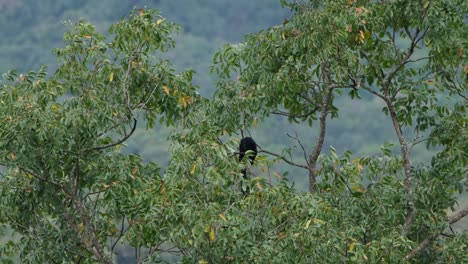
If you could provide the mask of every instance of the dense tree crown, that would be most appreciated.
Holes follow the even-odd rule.
[[[176,44],[170,36],[181,28],[152,9],[139,9],[111,27],[108,36],[98,32],[93,25],[82,20],[71,25],[64,35],[65,46],[53,50],[61,66],[49,77],[45,70],[20,74],[12,71],[5,75],[0,88],[0,232],[8,233],[10,239],[0,245],[0,261],[5,262],[44,263],[49,262],[112,263],[132,249],[135,262],[233,263],[468,263],[468,231],[450,228],[468,214],[468,205],[452,212],[467,188],[468,142],[466,106],[468,99],[467,22],[468,3],[460,0],[382,1],[353,0],[319,1],[281,1],[294,14],[281,24],[247,36],[242,43],[225,46],[214,55],[212,71],[218,78],[215,95],[210,99],[200,96],[192,82],[193,71],[176,72],[170,62],[161,55]],[[383,115],[397,138],[397,149],[382,141],[381,154],[358,157],[349,151],[341,152],[325,144],[330,120],[345,122],[339,118],[350,100],[356,108],[376,100],[381,102]],[[239,140],[273,116],[290,124],[307,123],[310,137],[287,134],[294,144],[278,153],[256,137],[258,155],[252,168],[247,158],[239,162]],[[172,127],[169,165],[163,174],[158,164],[143,162],[140,156],[121,152],[125,142],[133,136],[137,123],[145,123],[147,127]],[[422,143],[434,153],[429,163],[418,163],[412,154],[413,147]],[[287,178],[290,171],[307,180],[309,192],[297,192]],[[245,167],[251,177],[242,184]]]

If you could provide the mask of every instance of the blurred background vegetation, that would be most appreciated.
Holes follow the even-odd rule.
[[[99,31],[106,32],[109,26],[128,14],[132,9],[149,7],[160,10],[163,16],[181,25],[185,30],[175,37],[177,47],[164,55],[173,63],[177,70],[192,69],[196,71],[194,82],[199,86],[201,95],[209,97],[213,94],[216,80],[209,70],[214,52],[224,44],[241,42],[245,34],[253,33],[280,23],[290,15],[290,11],[282,7],[279,0],[156,0],[150,1],[128,0],[123,1],[111,0],[94,1],[88,0],[39,1],[27,0],[0,0],[0,74],[14,69],[20,72],[39,69],[40,65],[48,65],[49,72],[53,73],[57,67],[57,63],[51,52],[53,48],[62,46],[61,39],[67,27],[61,22],[66,21],[75,22],[82,18],[96,25]],[[388,117],[381,112],[383,106],[380,102],[362,94],[365,103],[353,100],[339,100],[337,105],[340,109],[339,120],[330,120],[324,147],[325,152],[331,144],[340,153],[349,150],[359,155],[376,153],[384,142],[396,142],[396,137]],[[274,116],[260,123],[256,128],[246,133],[253,135],[260,147],[280,153],[285,147],[297,145],[296,141],[286,135],[298,135],[305,146],[311,148],[315,141],[315,136],[307,126],[289,124],[284,117]],[[164,168],[168,161],[168,131],[157,127],[151,131],[144,131],[144,125],[140,123],[140,127],[129,142],[126,151],[139,154],[147,161],[156,161]],[[307,190],[306,172],[292,168],[277,168],[282,173],[289,171],[289,179],[294,181],[297,190]],[[423,143],[414,148],[412,155],[419,161],[428,161],[431,155],[425,148]],[[291,152],[295,160],[302,158],[300,147],[296,146]]]

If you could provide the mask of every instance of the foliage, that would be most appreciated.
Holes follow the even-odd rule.
[[[331,263],[342,262],[363,263],[463,263],[468,261],[466,231],[446,235],[445,230],[468,214],[468,207],[447,217],[447,209],[456,206],[456,194],[466,191],[466,100],[467,86],[466,23],[464,19],[468,6],[464,1],[342,1],[284,2],[295,14],[282,24],[247,36],[244,43],[226,46],[215,55],[213,70],[219,77],[218,88],[213,99],[202,98],[195,91],[190,70],[177,75],[168,62],[155,56],[173,46],[170,33],[178,28],[150,9],[134,11],[131,16],[111,27],[112,41],[97,33],[92,25],[81,21],[65,34],[66,46],[55,51],[62,63],[56,74],[47,79],[44,70],[23,75],[8,73],[0,91],[0,112],[4,121],[0,126],[0,163],[6,167],[0,181],[0,221],[18,233],[20,238],[0,247],[0,252],[13,255],[17,252],[24,263],[54,259],[60,262],[111,263],[120,243],[136,248],[136,262],[165,262],[168,254],[176,255],[181,263]],[[359,105],[367,103],[363,96],[373,96],[382,102],[383,110],[398,139],[399,153],[393,153],[391,144],[383,144],[380,154],[356,157],[349,150],[341,154],[331,146],[328,154],[324,154],[326,131],[330,118],[340,120],[341,102],[352,101]],[[286,118],[289,123],[307,123],[316,141],[290,135],[304,159],[293,159],[290,148],[278,154],[261,145],[250,180],[243,182],[240,171],[248,162],[237,162],[238,135],[273,115]],[[168,126],[174,125],[170,162],[164,175],[160,176],[158,164],[145,163],[135,154],[124,155],[120,152],[121,144],[132,136],[137,120],[145,119],[150,129],[158,121]],[[294,166],[308,175],[310,193],[297,193],[280,170],[288,172]],[[421,141],[440,149],[429,164],[416,164],[411,155],[412,148]],[[410,129],[422,135],[414,141],[408,140]],[[239,190],[250,184],[251,194],[244,196]]]
[[[189,106],[197,97],[191,84],[191,71],[176,74],[169,62],[153,56],[156,50],[164,51],[174,45],[169,35],[179,27],[168,22],[153,10],[134,11],[131,16],[110,28],[114,38],[109,42],[91,24],[81,21],[75,25],[63,36],[67,46],[54,50],[62,64],[56,73],[47,79],[45,69],[25,74],[9,73],[2,84],[0,104],[3,121],[0,126],[2,164],[6,167],[1,185],[0,218],[21,234],[22,261],[28,262],[47,261],[52,258],[58,261],[72,261],[93,255],[100,261],[111,261],[103,246],[109,239],[119,237],[114,222],[123,217],[134,218],[148,207],[147,199],[151,194],[144,191],[152,185],[160,186],[159,166],[155,164],[143,164],[140,157],[133,155],[122,155],[120,144],[133,133],[137,120],[141,116],[150,128],[158,121],[169,125],[182,117]],[[132,126],[128,133],[126,126]]]

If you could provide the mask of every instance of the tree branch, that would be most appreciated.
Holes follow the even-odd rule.
[[[293,115],[287,112],[281,111],[271,111],[270,113],[272,114],[284,116],[294,118],[305,118],[315,113],[319,108],[320,107],[316,107],[309,112],[305,114],[299,115]]]
[[[443,231],[435,233],[434,233],[429,236],[420,243],[419,246],[412,250],[405,258],[408,260],[414,257],[430,244],[430,243],[438,237]],[[457,222],[468,214],[468,205],[467,205],[460,211],[454,215],[451,216],[447,218],[447,223],[448,221],[449,225],[453,224]]]
[[[326,119],[328,114],[329,104],[331,100],[333,91],[333,87],[327,86],[326,90],[325,98],[322,102],[321,106],[320,129],[319,135],[316,142],[315,146],[308,160],[309,180],[309,192],[315,192],[316,186],[315,188],[316,182],[316,164],[319,156],[321,152],[324,141],[325,136],[326,124]],[[327,83],[330,83],[331,75],[328,63],[324,63],[323,68],[322,66],[323,72],[323,77]]]
[[[403,66],[409,62],[409,58],[413,55],[415,47],[416,47],[417,43],[421,40],[422,36],[421,35],[419,39],[418,37],[419,33],[420,33],[419,28],[417,28],[411,43],[408,51],[401,61],[393,68],[384,80],[384,94],[387,98],[389,95],[389,90],[392,80],[397,73]]]
[[[119,241],[123,236],[126,231],[124,226],[125,220],[125,215],[122,215],[121,224],[120,233],[118,237],[114,243],[112,244],[111,249],[110,251],[113,252],[115,247]]]
[[[64,191],[65,194],[66,192],[65,187],[62,185],[50,179],[46,178],[43,177],[25,168],[21,167],[19,167],[20,170],[28,174],[29,174],[35,178],[36,178],[44,182],[49,183],[58,187]]]
[[[406,215],[404,226],[404,233],[407,234],[413,222],[414,216],[414,206],[412,184],[411,167],[407,143],[406,142],[402,131],[400,122],[398,120],[395,108],[394,108],[390,94],[390,87],[393,79],[396,75],[409,60],[413,54],[418,42],[421,40],[425,33],[425,32],[419,37],[420,30],[418,27],[415,33],[412,37],[412,40],[409,48],[405,56],[400,61],[388,74],[384,79],[383,86],[383,95],[376,92],[368,88],[363,88],[379,97],[386,103],[393,125],[393,126],[398,138],[402,154],[405,178],[406,200],[407,204]]]
[[[263,152],[281,159],[287,163],[293,166],[299,167],[301,168],[308,169],[308,166],[300,164],[298,164],[289,160],[282,156],[278,154],[260,148],[258,152],[261,153]]]
[[[297,134],[297,133],[296,131],[296,136],[294,137],[288,134],[286,135],[289,137],[296,140],[300,146],[302,150],[304,156],[304,160],[307,162],[308,162],[307,155],[307,153],[304,146],[300,140]],[[307,165],[309,165],[308,163]]]
[[[95,150],[100,150],[105,149],[116,146],[126,141],[134,132],[136,130],[137,120],[136,118],[133,118],[134,122],[133,126],[130,132],[124,136],[125,137],[121,139],[116,142],[106,145],[102,146],[91,147],[93,148],[88,149],[88,151]]]
[[[407,234],[413,222],[414,214],[414,206],[412,184],[412,180],[410,159],[407,144],[401,128],[401,126],[397,118],[397,114],[393,105],[389,98],[386,98],[385,102],[386,102],[389,113],[396,133],[398,138],[402,154],[404,168],[405,178],[406,200],[407,203],[406,216],[404,227],[404,233]]]
[[[96,231],[92,223],[89,215],[86,211],[85,207],[78,198],[79,197],[75,196],[73,198],[75,206],[77,207],[82,223],[86,230],[88,234],[90,242],[87,244],[85,240],[85,245],[88,249],[91,248],[93,253],[97,259],[103,263],[107,263],[111,264],[112,262],[108,258],[104,252],[104,249],[99,240],[96,234]],[[92,245],[86,245],[90,243]]]

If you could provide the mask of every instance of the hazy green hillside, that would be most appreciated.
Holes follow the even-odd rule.
[[[242,40],[243,35],[280,23],[287,15],[289,11],[282,9],[278,0],[241,1],[211,0],[203,0],[199,1],[183,0],[135,1],[131,0],[123,1],[107,0],[101,1],[79,0],[52,1],[12,0],[0,0],[0,68],[1,73],[14,69],[21,71],[26,71],[37,68],[41,65],[47,64],[53,71],[55,63],[51,53],[52,49],[61,45],[62,34],[67,28],[60,22],[68,20],[77,21],[80,17],[95,24],[101,32],[106,32],[109,25],[119,20],[134,8],[150,7],[160,10],[165,17],[183,26],[184,30],[177,38],[177,48],[167,55],[178,69],[193,68],[200,74],[195,77],[196,82],[201,86],[203,91],[212,84],[208,73],[214,51],[223,44]]]

